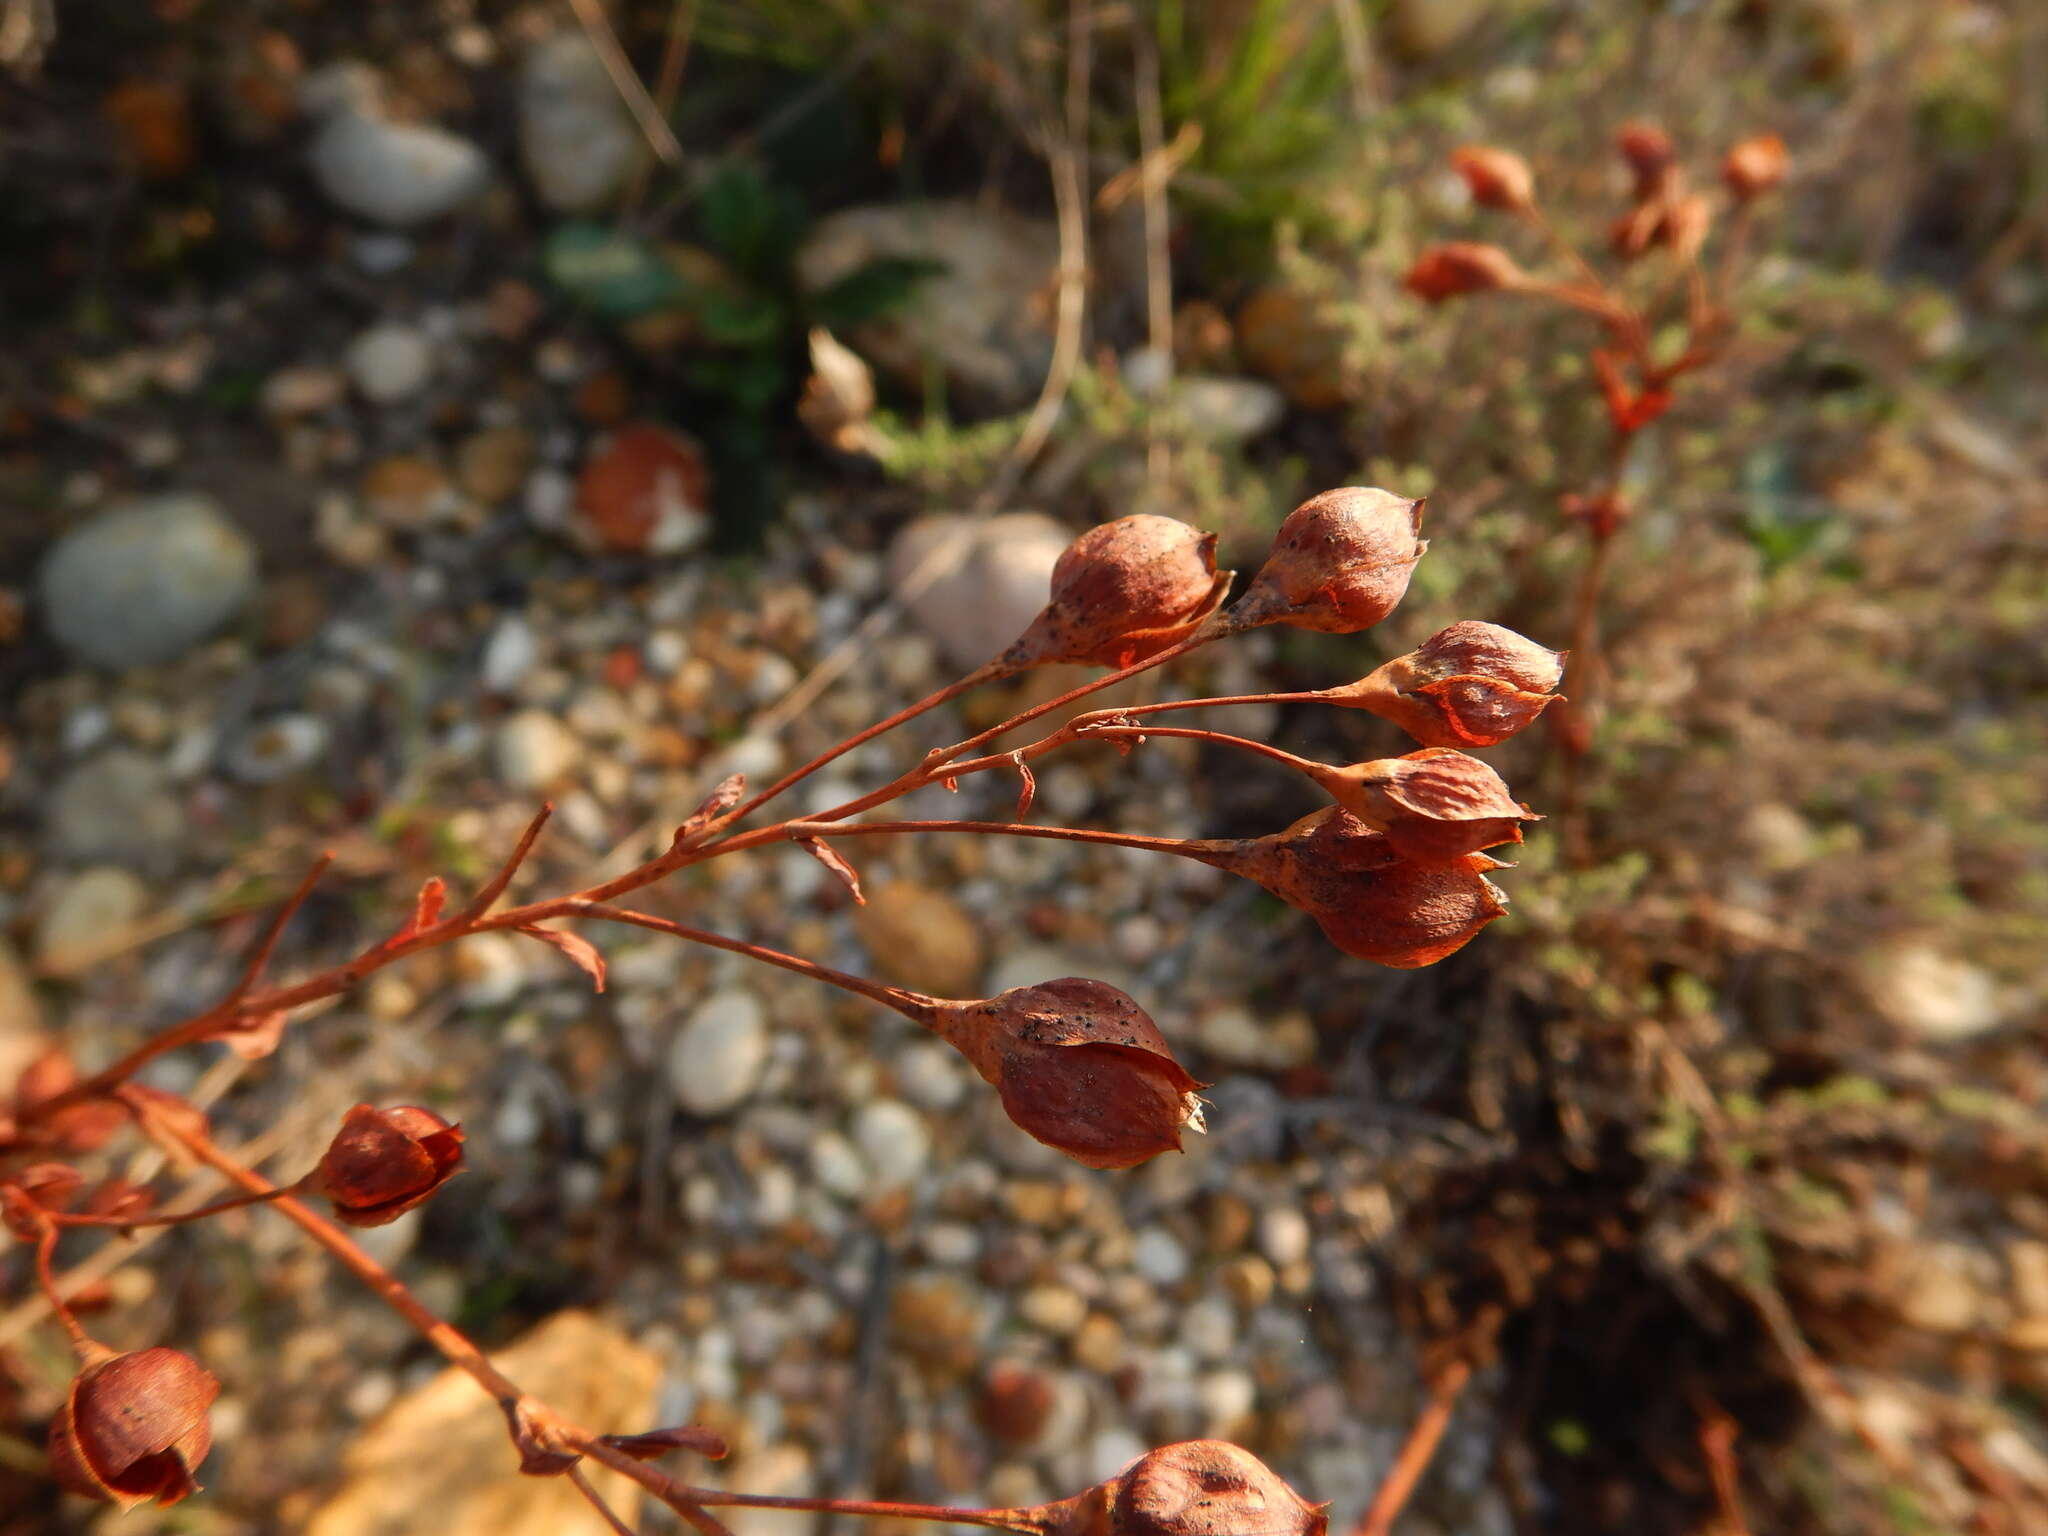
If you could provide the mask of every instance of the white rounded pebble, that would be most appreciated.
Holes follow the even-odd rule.
[[[878,1184],[886,1188],[913,1185],[925,1172],[930,1162],[931,1142],[925,1122],[915,1109],[897,1099],[874,1099],[862,1105],[854,1118],[854,1138]]]
[[[59,539],[42,561],[38,589],[45,623],[67,653],[108,670],[169,663],[220,627],[247,603],[257,585],[256,547],[208,496],[179,493],[132,500],[88,519]]]
[[[810,1146],[809,1163],[813,1176],[825,1189],[845,1200],[859,1200],[868,1188],[868,1175],[858,1151],[848,1139],[836,1132],[827,1131],[816,1137]]]
[[[740,987],[716,991],[697,1005],[677,1035],[669,1052],[668,1069],[671,1086],[679,1105],[690,1114],[710,1116],[727,1112],[746,1100],[757,1089],[769,1060],[772,1041],[765,1008],[757,995]]]
[[[344,353],[343,364],[358,392],[373,404],[391,404],[417,393],[427,384],[433,370],[433,348],[426,335],[412,326],[394,323],[378,324],[356,336]]]
[[[524,955],[518,941],[503,933],[486,932],[464,939],[455,947],[453,969],[458,980],[458,995],[466,1007],[484,1009],[502,1006],[514,1000],[528,980]]]
[[[493,747],[499,779],[509,790],[542,791],[554,787],[573,770],[582,749],[576,737],[554,716],[542,710],[528,709],[507,717],[499,726]]]
[[[1155,1284],[1165,1286],[1179,1283],[1188,1274],[1189,1262],[1185,1248],[1177,1238],[1163,1228],[1154,1226],[1145,1228],[1135,1235],[1133,1247],[1133,1266],[1137,1272]]]
[[[539,644],[531,626],[521,615],[509,614],[499,620],[485,642],[479,664],[479,679],[489,692],[511,695],[533,669],[539,658]]]
[[[1224,1298],[1206,1294],[1182,1311],[1178,1328],[1179,1337],[1196,1357],[1206,1363],[1225,1359],[1238,1343],[1239,1331],[1235,1310]]]
[[[892,1066],[896,1089],[909,1102],[929,1110],[944,1111],[959,1103],[968,1087],[967,1072],[962,1062],[950,1048],[933,1041],[919,1040],[910,1043],[897,1053]]]
[[[1307,1219],[1297,1207],[1290,1205],[1273,1205],[1265,1209],[1258,1220],[1257,1237],[1260,1249],[1269,1261],[1277,1267],[1283,1268],[1304,1260],[1308,1255],[1312,1232]]]

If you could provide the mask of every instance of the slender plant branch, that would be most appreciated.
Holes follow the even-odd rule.
[[[1463,1361],[1455,1361],[1442,1372],[1431,1388],[1431,1397],[1409,1434],[1393,1465],[1350,1536],[1389,1536],[1394,1522],[1430,1464],[1449,1425],[1457,1403],[1472,1374],[1470,1365]]]

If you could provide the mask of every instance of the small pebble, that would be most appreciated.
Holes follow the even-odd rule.
[[[721,1114],[737,1107],[756,1091],[769,1062],[771,1038],[766,1011],[757,994],[736,987],[720,990],[699,1003],[676,1036],[669,1053],[668,1068],[671,1087],[682,1109],[700,1117]]]
[[[343,353],[343,365],[357,391],[373,404],[393,404],[423,390],[432,374],[434,362],[432,343],[425,334],[413,326],[397,323],[381,323],[359,334]]]
[[[1160,1227],[1146,1227],[1135,1235],[1132,1264],[1139,1274],[1156,1285],[1167,1286],[1178,1284],[1188,1274],[1189,1262],[1185,1248],[1173,1234]]]
[[[922,1118],[913,1108],[897,1099],[874,1099],[863,1104],[854,1117],[853,1137],[878,1185],[887,1188],[914,1184],[926,1171],[931,1155],[930,1135]]]

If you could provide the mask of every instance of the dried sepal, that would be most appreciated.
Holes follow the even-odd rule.
[[[1064,661],[1122,668],[1148,658],[1189,637],[1222,604],[1232,573],[1218,571],[1215,561],[1216,536],[1162,515],[1136,514],[1102,524],[1078,536],[1059,557],[1050,578],[1050,601],[1003,657],[1006,666],[1023,667]]]
[[[1240,629],[1275,623],[1326,633],[1351,634],[1376,625],[1397,606],[1427,545],[1418,536],[1425,502],[1375,488],[1346,487],[1321,493],[1294,510],[1280,525],[1266,560],[1245,593],[1227,615],[1231,626]]]
[[[1393,658],[1356,683],[1321,694],[1328,702],[1367,710],[1398,725],[1425,746],[1465,748],[1494,746],[1528,726],[1555,701],[1565,658],[1505,627],[1468,619],[1446,627],[1415,650]]]
[[[89,1365],[73,1379],[65,1404],[52,1422],[47,1450],[53,1478],[68,1491],[128,1509],[147,1503],[173,1505],[198,1490],[193,1473],[211,1449],[209,1409],[219,1391],[219,1382],[193,1359],[174,1349],[157,1347],[104,1357]]]
[[[577,934],[536,924],[520,926],[516,931],[546,944],[566,957],[590,978],[595,992],[602,993],[606,986],[606,964],[602,954],[592,942]]]
[[[1104,982],[1080,978],[1063,978],[1011,989],[989,999],[935,1002],[925,1023],[954,1046],[997,1091],[1009,1118],[1028,1134],[1094,1168],[1125,1168],[1181,1146],[1185,1130],[1203,1130],[1197,1081],[1177,1063],[1155,1023],[1129,995]]]
[[[821,839],[813,837],[797,839],[799,845],[838,879],[857,905],[866,905],[866,899],[857,871],[845,857]]]
[[[611,1434],[600,1437],[602,1443],[636,1460],[651,1460],[674,1451],[683,1450],[715,1460],[723,1459],[730,1453],[726,1438],[715,1431],[698,1426],[678,1426],[631,1434]]]
[[[1331,805],[1265,838],[1191,845],[1190,854],[1251,880],[1315,919],[1327,938],[1345,953],[1396,968],[1420,968],[1452,955],[1508,909],[1505,896],[1485,875],[1505,865],[1478,852],[1445,862],[1421,864],[1402,859],[1386,836],[1340,807]]]
[[[1427,747],[1401,757],[1366,761],[1341,768],[1319,768],[1316,778],[1344,810],[1384,834],[1395,856],[1414,863],[1443,863],[1504,843],[1520,843],[1522,822],[1541,819],[1512,797],[1500,776],[1487,764],[1453,748]]]
[[[351,1108],[308,1183],[327,1196],[339,1220],[350,1226],[369,1227],[387,1224],[427,1200],[460,1168],[462,1130],[428,1109],[410,1105],[383,1110],[363,1103]]]
[[[1494,146],[1468,145],[1455,150],[1451,157],[1452,167],[1465,183],[1475,203],[1483,207],[1522,214],[1531,211],[1536,206],[1533,174],[1526,160],[1518,154]]]
[[[1403,285],[1410,294],[1433,304],[1450,298],[1482,292],[1510,291],[1526,286],[1531,280],[1509,253],[1496,245],[1476,242],[1450,242],[1429,247],[1417,258],[1404,277]]]

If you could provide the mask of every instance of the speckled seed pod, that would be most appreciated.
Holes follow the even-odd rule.
[[[1214,554],[1217,536],[1164,516],[1138,513],[1083,532],[1061,555],[1052,572],[1050,602],[1003,658],[1012,665],[1076,662],[1120,668],[1150,657],[1187,637],[1220,605],[1232,577],[1217,570]]]
[[[1166,1446],[1141,1456],[1113,1480],[1114,1491],[1110,1504],[1114,1530],[1122,1536],[1320,1536],[1327,1528],[1327,1506],[1310,1504],[1253,1454],[1234,1444],[1215,1440],[1197,1440]]]
[[[1028,1134],[1094,1168],[1129,1168],[1167,1150],[1179,1150],[1185,1129],[1202,1130],[1198,1083],[1177,1063],[1156,1025],[1131,996],[1103,982],[1079,978],[1064,978],[1008,990],[990,999],[938,1002],[928,1023],[936,1033],[960,1050],[981,1076],[996,1087],[1008,1117]]]
[[[1365,709],[1397,724],[1424,745],[1463,748],[1492,746],[1507,739],[1537,719],[1556,700],[1566,658],[1502,626],[1467,619],[1445,628],[1415,650],[1388,661],[1358,682],[1320,695],[1330,703]]]
[[[1724,183],[1736,198],[1746,200],[1759,196],[1781,185],[1789,169],[1789,157],[1782,139],[1775,133],[1767,133],[1739,141],[1726,152],[1721,169]]]
[[[1458,148],[1451,157],[1452,167],[1464,181],[1475,202],[1483,207],[1512,212],[1525,212],[1534,206],[1535,198],[1533,174],[1526,160],[1513,152],[1490,146],[1472,145]]]
[[[1475,242],[1452,242],[1427,248],[1410,268],[1403,281],[1407,291],[1428,302],[1437,303],[1453,297],[1480,292],[1511,290],[1528,281],[1526,274],[1506,251],[1495,245]]]
[[[358,1228],[384,1225],[427,1200],[458,1170],[461,1160],[462,1130],[433,1112],[413,1105],[381,1110],[360,1104],[350,1110],[313,1176],[332,1204],[338,1220]]]
[[[1522,841],[1521,823],[1541,819],[1512,797],[1500,775],[1484,762],[1453,749],[1429,747],[1402,757],[1372,760],[1328,771],[1318,779],[1342,808],[1385,835],[1396,856],[1413,863],[1444,863],[1490,847]]]
[[[157,1347],[110,1356],[86,1367],[73,1381],[65,1404],[51,1423],[48,1451],[51,1474],[60,1486],[74,1493],[129,1509],[148,1503],[171,1506],[199,1490],[192,1474],[210,1452],[211,1432],[208,1411],[219,1391],[219,1381],[190,1357],[174,1349]]]
[[[1318,495],[1294,510],[1281,524],[1268,557],[1241,600],[1231,609],[1230,620],[1239,629],[1277,623],[1326,633],[1351,634],[1378,624],[1400,601],[1426,545],[1418,536],[1424,502],[1374,488],[1341,488]]]
[[[1486,872],[1506,866],[1478,852],[1447,862],[1420,864],[1402,860],[1387,837],[1341,808],[1333,805],[1300,820],[1281,833],[1237,843],[1212,845],[1204,859],[1252,880],[1316,920],[1328,939],[1347,954],[1397,968],[1417,968],[1434,963],[1457,951],[1508,909],[1505,895],[1486,878]]]

